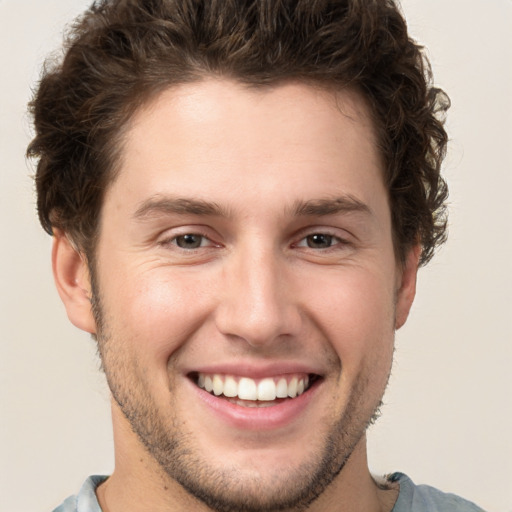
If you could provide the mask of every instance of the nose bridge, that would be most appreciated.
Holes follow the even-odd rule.
[[[293,335],[298,327],[299,315],[291,299],[287,282],[289,273],[286,271],[284,259],[271,247],[266,247],[262,244],[250,244],[242,250],[235,251],[224,271],[224,288],[217,316],[217,327],[225,334],[242,338],[248,343],[255,346],[270,343],[280,336]]]

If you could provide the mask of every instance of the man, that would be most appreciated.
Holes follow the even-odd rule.
[[[39,215],[44,228],[54,236],[53,265],[56,284],[72,323],[95,336],[112,396],[116,465],[110,478],[94,476],[57,511],[248,511],[290,510],[331,511],[482,510],[468,502],[427,487],[418,487],[398,472],[380,481],[368,472],[365,431],[377,414],[391,369],[395,330],[404,325],[415,294],[416,273],[445,238],[444,202],[448,191],[439,173],[447,137],[439,117],[448,107],[447,97],[430,83],[428,64],[412,39],[394,2],[382,0],[278,1],[121,0],[96,2],[73,28],[63,62],[46,71],[32,104],[36,134],[28,152],[39,159],[36,177]]]

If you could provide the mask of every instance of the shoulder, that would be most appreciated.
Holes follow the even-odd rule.
[[[451,512],[484,512],[484,510],[475,504],[453,494],[445,493],[432,487],[425,485],[415,485],[410,478],[403,474],[399,473],[395,473],[387,479],[392,482],[398,482],[400,485],[400,493],[392,512],[443,512],[448,510]]]
[[[77,494],[69,497],[60,505],[52,512],[102,512],[96,497],[96,488],[109,477],[106,476],[92,475],[86,480]]]

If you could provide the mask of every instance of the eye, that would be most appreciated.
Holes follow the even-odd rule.
[[[306,247],[314,249],[325,249],[329,248],[338,243],[340,243],[340,239],[332,235],[327,234],[323,233],[314,233],[303,238],[297,245],[299,247]]]
[[[199,234],[187,233],[187,234],[176,236],[172,241],[175,245],[182,249],[196,249],[202,247],[209,246],[213,245],[209,239],[204,236]]]

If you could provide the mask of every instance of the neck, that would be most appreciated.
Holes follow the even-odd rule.
[[[308,512],[390,512],[398,498],[399,488],[398,484],[387,483],[384,485],[378,484],[371,474],[368,468],[366,442],[365,434],[355,448],[343,469],[319,498],[308,508]]]

